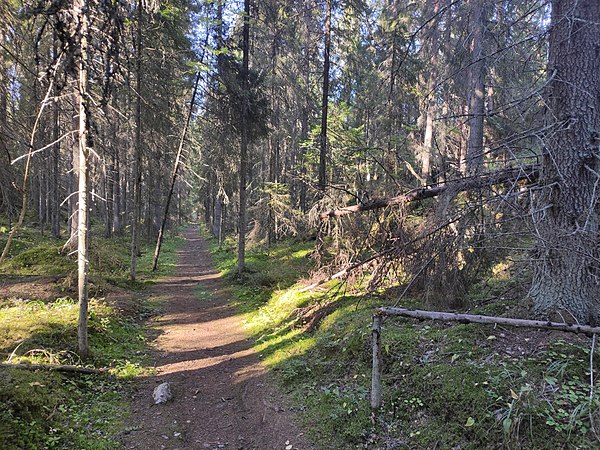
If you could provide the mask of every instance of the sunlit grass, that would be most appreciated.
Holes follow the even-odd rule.
[[[44,371],[35,372],[1,369],[0,420],[6,427],[0,425],[0,439],[10,448],[112,448],[117,444],[117,434],[123,425],[128,405],[123,395],[122,380],[146,373],[143,363],[146,349],[145,338],[141,325],[120,315],[116,309],[102,301],[93,299],[90,303],[90,318],[89,327],[92,358],[84,364],[114,367],[110,375],[98,375],[70,376]],[[16,301],[0,309],[0,353],[3,361],[14,363],[65,364],[82,364],[76,352],[78,304],[72,299],[62,298],[54,302]]]
[[[490,326],[393,319],[386,321],[382,338],[384,363],[383,382],[384,404],[376,419],[372,415],[369,400],[371,367],[371,316],[376,307],[395,303],[396,299],[383,296],[347,296],[332,283],[312,292],[299,293],[298,280],[305,277],[310,264],[306,257],[311,245],[289,241],[268,249],[253,249],[248,256],[249,272],[240,277],[235,274],[235,250],[226,244],[221,247],[213,246],[213,254],[244,314],[244,323],[266,365],[275,372],[285,391],[290,394],[318,448],[393,448],[401,442],[402,448],[495,448],[502,445],[508,448],[595,448],[596,440],[590,428],[590,417],[600,413],[597,387],[593,399],[589,402],[589,359],[584,343],[556,344],[549,338],[535,354],[525,357],[504,352],[495,343],[512,335],[510,330],[497,330]],[[472,312],[491,315],[510,314],[518,305],[512,299],[480,304],[477,299],[489,297],[489,290],[504,292],[508,283],[519,283],[508,274],[506,266],[496,266],[486,284],[486,292],[471,292]],[[333,305],[311,333],[305,330],[301,315],[316,305]],[[403,298],[402,306],[415,308],[427,307],[417,298]],[[527,343],[514,338],[507,351]]]
[[[118,436],[129,413],[128,380],[152,372],[147,363],[149,333],[143,322],[157,307],[157,301],[145,299],[138,293],[125,294],[121,289],[118,302],[111,300],[110,292],[116,287],[139,290],[153,281],[156,276],[170,274],[174,270],[177,250],[183,239],[170,238],[164,243],[159,272],[150,272],[153,242],[143,243],[138,282],[129,282],[129,243],[126,237],[107,239],[94,237],[90,249],[90,279],[94,286],[93,293],[110,294],[106,297],[90,298],[89,323],[90,360],[81,361],[77,354],[77,301],[70,297],[41,301],[33,299],[9,298],[0,301],[0,360],[15,363],[67,364],[112,368],[107,375],[70,375],[54,372],[0,368],[0,447],[9,449],[32,448],[114,449],[120,446]],[[38,235],[36,230],[25,229],[19,233],[11,254],[2,270],[18,280],[25,274],[63,274],[61,286],[76,281],[73,255],[59,254],[60,246],[58,242]],[[51,279],[42,282],[54,283]]]

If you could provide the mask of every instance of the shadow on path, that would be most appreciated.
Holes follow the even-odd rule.
[[[293,415],[279,394],[270,386],[267,374],[242,327],[241,320],[234,306],[229,303],[228,294],[211,263],[207,242],[198,235],[197,227],[191,227],[186,231],[184,248],[179,252],[176,275],[160,280],[152,290],[152,294],[165,300],[163,313],[156,321],[155,327],[159,334],[154,344],[157,375],[140,381],[140,386],[134,398],[128,431],[122,439],[125,448],[132,449],[282,449],[313,450],[294,422]],[[162,381],[170,381],[174,399],[162,405],[153,405],[152,392],[155,386]],[[201,301],[197,297],[198,288],[207,293]]]

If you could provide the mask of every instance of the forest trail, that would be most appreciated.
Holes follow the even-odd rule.
[[[232,304],[217,271],[212,266],[207,243],[198,233],[197,227],[190,227],[185,234],[185,243],[178,255],[178,262],[175,276],[162,278],[153,289],[152,295],[164,301],[161,315],[156,320],[155,327],[160,334],[156,340],[154,356],[157,374],[142,381],[134,397],[128,432],[123,437],[123,445],[129,449],[222,449],[251,450],[286,449],[309,450],[313,448],[295,424],[293,414],[285,404],[282,398],[270,385],[268,376],[252,346],[252,342],[244,331],[240,316]],[[153,405],[152,390],[165,380],[171,383],[173,399],[164,404]],[[199,300],[199,292],[204,294]]]

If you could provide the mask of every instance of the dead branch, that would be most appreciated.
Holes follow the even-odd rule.
[[[393,247],[371,256],[364,260],[354,263],[332,275],[324,277],[313,283],[298,290],[297,293],[303,293],[309,291],[330,281],[343,277],[349,273],[373,261],[381,258],[397,251],[399,251],[399,247]],[[420,240],[428,237],[460,219],[457,217],[452,217],[452,218],[432,230],[430,230],[409,242],[408,244],[413,244]],[[401,299],[414,282],[416,278],[415,276],[399,299]],[[430,263],[433,258],[428,261],[428,263],[419,271],[419,275]]]
[[[435,197],[450,189],[457,192],[486,188],[498,184],[509,181],[517,181],[526,180],[529,182],[535,181],[539,175],[539,167],[536,165],[529,165],[524,167],[503,169],[492,173],[483,174],[479,176],[451,181],[435,186],[430,186],[412,190],[405,194],[393,197],[387,197],[377,198],[367,202],[338,209],[320,213],[319,218],[325,220],[331,217],[337,217],[349,214],[368,211],[403,204]]]
[[[39,370],[55,371],[71,373],[92,374],[110,374],[109,368],[91,368],[69,365],[32,364],[22,364],[4,363],[0,363],[0,368],[18,369],[34,371]]]
[[[376,315],[387,316],[404,316],[423,320],[428,319],[432,320],[455,321],[462,323],[474,323],[511,326],[518,327],[534,328],[579,333],[587,335],[592,335],[600,333],[600,327],[595,327],[586,325],[572,324],[556,322],[521,319],[456,313],[441,312],[418,310],[413,310],[404,308],[384,307],[376,311]]]
[[[21,211],[17,222],[11,230],[4,246],[4,250],[0,256],[0,264],[5,260],[11,247],[12,241],[17,233],[20,229],[23,223],[27,209],[29,188],[29,175],[35,140],[36,135],[38,130],[42,115],[46,106],[50,103],[50,96],[54,85],[51,79],[44,99],[37,114],[30,137],[29,148],[26,158],[22,188],[22,202]]]
[[[301,293],[311,290],[329,281],[340,278],[350,272],[379,258],[389,254],[398,249],[394,247],[389,249],[382,252],[376,254],[366,259],[353,264],[338,272],[334,274],[321,279],[299,290],[298,292]]]

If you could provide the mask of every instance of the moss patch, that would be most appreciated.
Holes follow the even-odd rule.
[[[239,277],[234,274],[235,254],[231,246],[213,247],[214,260],[225,274],[265,363],[277,374],[283,389],[289,393],[319,448],[459,448],[464,449],[501,448],[596,448],[598,443],[591,425],[600,428],[599,390],[596,382],[590,401],[589,339],[533,330],[517,330],[474,325],[395,319],[386,320],[383,334],[384,370],[383,407],[374,421],[369,406],[371,351],[371,315],[375,307],[394,303],[394,298],[347,295],[331,283],[322,290],[299,294],[296,282],[305,275],[311,263],[304,257],[310,250],[310,243],[283,242],[270,250],[254,249],[248,253],[249,273]],[[476,309],[480,314],[513,316],[523,308],[512,299],[481,302]],[[313,332],[307,333],[298,314],[321,305],[335,305]],[[512,281],[501,271],[497,289]],[[406,299],[405,306],[423,308],[418,299]],[[474,295],[473,302],[485,297]]]
[[[146,243],[139,264],[140,282],[128,282],[128,241],[124,238],[110,240],[96,240],[91,247],[91,294],[103,295],[90,300],[89,321],[89,338],[92,356],[85,364],[94,367],[112,367],[111,376],[82,375],[0,368],[0,447],[8,449],[68,448],[87,449],[112,449],[120,447],[118,435],[122,432],[129,409],[128,399],[129,379],[149,373],[146,365],[148,332],[143,320],[153,314],[156,306],[140,294],[116,288],[115,284],[137,290],[152,282],[155,276],[169,273],[173,270],[176,252],[182,241],[171,237],[163,247],[160,270],[156,273],[150,273],[152,243]],[[26,294],[7,297],[0,302],[0,359],[9,362],[55,364],[82,364],[77,355],[77,302],[68,296],[58,298],[49,296],[42,301],[32,298],[36,292],[42,292],[43,286]],[[13,249],[13,255],[1,269],[18,275],[8,277],[11,281],[28,282],[20,273],[59,273],[67,276],[57,277],[67,294],[72,288],[72,276],[64,273],[74,263],[69,256],[59,254],[56,242],[35,235],[33,231],[24,230]],[[34,277],[37,284],[49,283],[49,277]],[[45,293],[55,292],[58,286],[54,286]],[[34,246],[28,250],[24,243]]]

